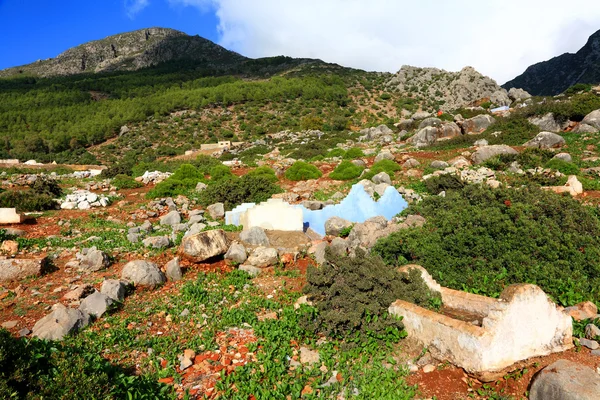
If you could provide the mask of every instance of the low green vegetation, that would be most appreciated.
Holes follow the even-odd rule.
[[[369,171],[363,177],[366,179],[370,179],[377,174],[381,172],[385,172],[392,177],[394,176],[395,172],[400,170],[402,168],[394,161],[385,159],[377,162],[373,164]]]
[[[147,193],[147,197],[150,198],[173,197],[181,194],[185,194],[194,189],[198,183],[204,180],[204,173],[191,164],[183,164],[167,179],[159,183],[151,190]]]
[[[364,168],[355,165],[351,162],[345,160],[340,163],[329,175],[330,178],[336,180],[349,180],[354,179],[359,177],[364,169]]]
[[[16,208],[17,211],[22,212],[42,211],[56,209],[58,205],[54,199],[62,195],[62,190],[55,180],[38,177],[34,182],[29,185],[31,189],[25,190],[8,190],[0,192],[0,207],[7,208]]]
[[[118,189],[133,189],[143,187],[142,183],[137,181],[130,176],[123,174],[117,174],[110,183]]]
[[[569,196],[560,196],[533,186],[496,190],[483,186],[469,185],[460,190],[448,190],[445,197],[433,196],[425,198],[421,203],[412,205],[403,213],[422,215],[428,221],[424,227],[399,231],[379,241],[373,249],[374,253],[382,256],[388,265],[416,263],[426,268],[441,285],[495,297],[508,285],[522,282],[538,284],[561,305],[571,305],[583,300],[599,301],[600,269],[596,260],[600,255],[600,222],[596,213]]]
[[[293,165],[288,168],[285,173],[285,177],[290,180],[295,181],[314,179],[319,179],[322,175],[321,171],[315,166],[311,164],[301,161],[296,161]]]
[[[362,149],[357,147],[352,147],[345,152],[342,157],[347,160],[354,160],[359,158],[364,157],[364,153]]]
[[[268,177],[260,176],[245,175],[240,178],[223,179],[215,182],[210,182],[207,188],[198,195],[199,202],[206,206],[215,203],[220,202],[224,204],[225,208],[229,210],[240,204],[248,202],[258,203],[268,200],[274,194],[281,192],[281,188],[273,182]]]
[[[275,171],[271,168],[266,166],[262,166],[254,169],[250,171],[246,174],[247,176],[260,177],[264,178],[268,180],[273,183],[275,183],[278,181],[278,177],[276,176]]]

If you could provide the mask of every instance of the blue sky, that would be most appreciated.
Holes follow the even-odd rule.
[[[123,32],[155,26],[166,27],[183,31],[191,35],[199,35],[214,41],[218,40],[217,28],[218,20],[213,10],[207,7],[203,10],[169,1],[143,1],[137,4],[147,5],[135,13],[136,1],[112,0],[0,0],[0,69],[20,65],[55,56],[71,47],[87,42]]]
[[[160,0],[0,0],[0,69],[55,56],[73,46],[123,32],[155,26],[177,29],[192,35],[200,35],[248,57],[286,56],[315,58],[365,70],[396,72],[404,64],[422,67],[436,67],[454,72],[469,65],[502,84],[520,74],[530,65],[567,52],[575,52],[584,45],[588,37],[600,28],[600,0],[569,0],[569,7],[565,7],[565,0],[506,0],[493,2],[477,0]]]

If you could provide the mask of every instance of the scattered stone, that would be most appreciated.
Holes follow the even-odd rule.
[[[223,217],[225,216],[225,212],[223,203],[216,203],[207,207],[207,211],[213,220],[224,218]]]
[[[262,268],[268,267],[276,264],[278,260],[278,255],[277,251],[273,248],[261,247],[256,248],[251,254],[246,261],[247,264],[257,267]]]
[[[420,162],[417,160],[413,158],[410,158],[406,160],[402,166],[403,168],[407,169],[414,168],[420,165]]]
[[[478,147],[487,146],[488,146],[489,143],[488,142],[486,139],[480,139],[474,142],[474,146]]]
[[[600,345],[597,341],[584,338],[580,338],[579,341],[581,345],[592,350],[597,350],[600,346]]]
[[[428,364],[423,367],[423,372],[426,373],[430,373],[434,371],[435,371],[436,367],[435,366],[431,364]]]
[[[182,279],[182,272],[180,264],[179,259],[180,258],[176,257],[171,260],[165,265],[166,277],[171,281],[178,281]]]
[[[5,240],[0,247],[0,252],[8,256],[15,256],[18,252],[19,249],[18,242],[11,240]]]
[[[24,328],[20,330],[19,329],[18,333],[20,337],[24,337],[30,334],[31,332],[28,328]]]
[[[247,272],[249,275],[254,277],[259,275],[262,271],[262,269],[251,265],[246,264],[242,264],[237,268],[240,270]]]
[[[270,244],[269,240],[263,228],[255,226],[248,229],[244,230],[240,233],[240,240],[248,244],[256,246],[269,246]]]
[[[160,218],[160,225],[168,225],[173,226],[178,224],[181,222],[181,218],[180,213],[174,210],[165,215]]]
[[[1,325],[2,328],[9,329],[15,328],[18,324],[18,321],[15,320],[11,321],[3,322]]]
[[[106,295],[100,292],[95,292],[84,299],[81,303],[79,309],[83,312],[96,317],[96,318],[100,318],[108,309],[113,302],[113,299]]]
[[[595,128],[595,132],[599,131],[600,129],[600,109],[598,110],[593,111],[585,116],[581,123],[588,126]]]
[[[388,160],[392,160],[392,162],[395,158],[393,154],[389,151],[382,151],[375,157],[374,161],[375,163],[386,159]]]
[[[535,376],[530,386],[529,397],[530,400],[593,400],[600,399],[600,376],[592,369],[586,366],[567,360],[559,360],[546,367]]]
[[[574,306],[568,307],[563,310],[574,319],[578,321],[594,318],[598,312],[597,306],[593,302],[587,301],[578,304]]]
[[[430,165],[431,168],[438,169],[444,169],[448,167],[449,165],[447,162],[438,160],[434,160]]]
[[[125,265],[122,271],[121,276],[122,279],[132,282],[135,286],[148,286],[153,288],[166,282],[166,277],[155,263],[143,260],[136,260],[130,262]]]
[[[229,242],[225,233],[223,230],[211,230],[187,236],[183,238],[180,248],[180,253],[187,258],[197,262],[202,262],[209,259],[227,253]]]
[[[438,138],[438,129],[434,127],[425,127],[417,132],[416,134],[407,140],[407,142],[413,144],[417,148],[421,148],[426,147],[436,142]]]
[[[76,287],[72,290],[66,293],[63,297],[63,299],[71,301],[77,301],[93,293],[96,290],[90,285],[85,284],[87,285],[80,285]]]
[[[320,359],[320,356],[318,351],[314,351],[306,347],[302,346],[299,350],[300,354],[300,361],[302,364],[306,364],[310,365],[314,364],[319,363]]]
[[[234,242],[229,248],[227,252],[224,257],[225,259],[241,264],[245,262],[247,258],[246,250],[244,246],[238,242]]]
[[[593,324],[587,324],[585,330],[585,335],[587,339],[594,340],[596,339],[596,337],[600,336],[600,328]]]
[[[207,184],[206,184],[202,182],[198,182],[198,183],[195,188],[195,191],[199,193],[203,191],[207,188]]]
[[[567,162],[572,162],[572,156],[568,153],[558,153],[552,158],[557,159]]]
[[[532,97],[528,92],[523,89],[517,88],[512,88],[508,91],[508,95],[510,99],[514,101],[525,100]]]
[[[347,253],[348,245],[346,240],[339,237],[335,237],[331,242],[330,245],[330,249],[333,254],[337,256],[343,256],[347,255]]]
[[[530,123],[538,127],[543,131],[552,132],[556,133],[562,131],[561,126],[555,119],[553,113],[548,113],[544,115],[539,117],[531,117],[528,119]]]
[[[339,236],[342,230],[352,226],[353,224],[352,222],[336,216],[332,216],[325,223],[325,231],[326,235],[335,236]]]
[[[47,257],[37,259],[0,259],[0,282],[6,282],[20,280],[32,276],[41,276],[45,271],[47,263]]]
[[[127,284],[123,281],[112,279],[108,279],[103,281],[100,292],[101,293],[116,301],[122,302],[125,297]]]
[[[127,237],[127,240],[131,243],[138,243],[140,240],[142,236],[141,234],[137,233],[128,233],[126,237]]]
[[[372,182],[376,184],[385,183],[389,185],[393,184],[392,183],[390,176],[385,172],[381,172],[373,176],[372,181]]]
[[[76,330],[84,327],[89,324],[89,315],[81,310],[77,309],[68,308],[58,302],[52,307],[53,311],[49,314],[38,321],[36,323],[33,328],[33,336],[43,339],[50,340],[62,340],[64,336]]]
[[[79,268],[85,272],[95,272],[107,268],[110,264],[110,259],[107,254],[99,250],[94,247],[86,250],[84,255],[84,251],[82,249],[82,253],[78,253],[77,257],[79,260]]]
[[[143,240],[142,243],[143,243],[145,247],[151,247],[155,249],[161,249],[170,247],[171,243],[168,237],[166,236],[155,236],[153,237],[149,237]]]
[[[506,145],[490,145],[479,147],[471,156],[471,158],[475,164],[480,164],[493,157],[504,154],[518,154],[518,152],[510,147]]]
[[[492,116],[485,114],[481,114],[474,117],[467,119],[462,122],[462,129],[464,134],[479,134],[483,132],[491,125],[496,121]]]
[[[546,149],[553,148],[557,148],[561,147],[565,145],[565,139],[561,136],[555,133],[549,132],[541,132],[529,141],[522,145],[526,147]]]
[[[327,247],[327,242],[321,242],[309,248],[309,254],[313,254],[318,265],[321,265],[325,263],[325,251]]]

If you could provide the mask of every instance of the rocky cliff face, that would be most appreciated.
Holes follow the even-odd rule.
[[[585,46],[583,47],[575,54],[567,53],[543,62],[538,63],[528,67],[524,73],[503,85],[504,88],[509,89],[513,87],[523,88],[533,95],[555,95],[561,93],[568,88],[578,83],[589,83],[593,84],[600,83],[600,31],[598,31],[590,36]]]
[[[156,65],[165,62],[177,60],[192,60],[205,67],[225,67],[246,60],[243,56],[228,50],[206,39],[196,36],[190,36],[182,32],[171,29],[159,28],[149,28],[108,37],[104,39],[90,42],[70,49],[55,58],[39,61],[28,65],[6,69],[0,72],[0,77],[23,74],[43,77],[112,71],[135,70]]]
[[[435,68],[421,68],[409,66],[404,66],[385,84],[389,89],[398,91],[403,95],[420,98],[428,101],[443,102],[439,108],[445,111],[449,111],[475,103],[486,99],[499,106],[507,105],[511,103],[505,90],[500,87],[494,80],[481,74],[471,67],[465,67],[459,72],[450,72]]]

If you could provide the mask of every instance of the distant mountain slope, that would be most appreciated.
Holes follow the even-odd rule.
[[[507,90],[513,87],[525,89],[532,95],[555,95],[561,93],[568,88],[578,83],[600,83],[600,30],[590,36],[585,46],[583,47],[575,54],[567,53],[543,62],[538,63],[528,67],[524,73],[502,86]]]
[[[71,75],[81,73],[89,73],[115,71],[129,71],[157,65],[166,62],[180,60],[192,60],[202,67],[213,68],[224,68],[235,65],[249,59],[198,36],[190,36],[177,30],[162,28],[149,28],[116,35],[99,40],[86,43],[68,50],[54,58],[39,61],[26,65],[7,69],[0,71],[0,77],[7,77],[17,75],[30,75],[44,77]]]

